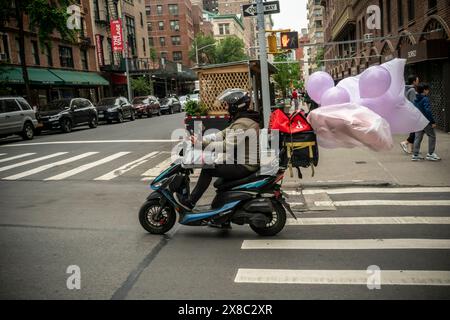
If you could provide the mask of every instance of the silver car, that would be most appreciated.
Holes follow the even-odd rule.
[[[36,119],[35,112],[25,99],[21,97],[0,97],[0,137],[4,137],[15,134],[21,135],[24,140],[34,139],[34,131],[38,123]]]

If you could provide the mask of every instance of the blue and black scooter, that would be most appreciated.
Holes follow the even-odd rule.
[[[180,224],[190,226],[218,225],[232,223],[240,225],[248,224],[258,234],[264,236],[273,236],[277,234],[284,228],[286,221],[286,210],[295,218],[296,218],[285,199],[285,195],[281,189],[281,182],[284,176],[284,168],[280,169],[276,175],[262,175],[255,173],[243,179],[234,181],[227,181],[220,178],[214,184],[217,193],[210,207],[197,207],[191,212],[185,211],[174,199],[174,192],[187,197],[190,193],[190,176],[193,170],[174,163],[151,182],[151,189],[155,191],[149,195],[139,211],[139,221],[144,229],[153,234],[163,234],[167,232],[174,226],[178,212]]]

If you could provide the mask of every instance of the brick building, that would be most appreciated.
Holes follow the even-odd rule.
[[[307,6],[308,14],[308,36],[311,43],[324,43],[324,12],[323,1],[319,0],[308,0]],[[309,62],[308,66],[309,68],[309,74],[310,74],[321,69],[320,64],[321,63],[317,63],[317,58],[320,54],[320,52],[325,49],[320,46],[312,46],[305,49],[308,50]],[[335,0],[334,3],[339,3],[343,0]]]
[[[55,99],[74,97],[85,97],[95,102],[103,93],[103,88],[109,85],[108,81],[98,74],[92,26],[90,17],[91,11],[89,0],[80,0],[79,4],[81,9],[81,29],[74,43],[64,42],[56,32],[51,35],[50,43],[40,43],[36,30],[31,30],[28,16],[24,14],[25,48],[25,56],[32,96],[26,98],[21,68],[19,38],[19,30],[15,19],[9,20],[2,28],[0,32],[1,37],[0,46],[2,65],[0,76],[0,81],[4,89],[8,89],[10,94],[21,95],[34,104],[43,105]]]
[[[403,58],[407,60],[406,75],[413,73],[431,85],[431,98],[434,115],[440,128],[450,132],[450,63],[449,59],[450,45],[450,5],[448,0],[407,0],[369,0],[363,1],[341,0],[321,0],[322,4],[325,8],[325,41],[356,41],[326,47],[325,55],[326,63],[326,70],[337,80],[360,73],[370,66],[380,64],[395,58]],[[367,13],[367,9],[371,4],[380,7],[381,20],[381,29],[368,28],[367,21],[372,16]]]

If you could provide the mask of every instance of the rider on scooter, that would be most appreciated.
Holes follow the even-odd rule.
[[[220,95],[217,99],[219,103],[225,103],[230,117],[230,125],[224,130],[220,132],[212,139],[203,138],[202,145],[203,149],[207,146],[214,147],[214,144],[223,144],[223,151],[226,152],[227,148],[232,148],[236,151],[239,139],[227,139],[227,130],[240,130],[244,131],[251,130],[255,130],[257,138],[259,135],[259,128],[260,116],[258,112],[250,110],[251,100],[247,92],[241,89],[228,89]],[[185,209],[191,211],[207,189],[211,182],[213,177],[218,177],[223,178],[229,181],[242,179],[259,170],[259,164],[255,161],[251,163],[250,147],[249,144],[259,142],[246,139],[241,142],[245,144],[245,164],[237,164],[234,160],[234,164],[218,164],[213,168],[202,168],[197,184],[188,198],[184,198],[179,194],[174,194],[175,201]],[[192,143],[196,143],[196,139],[193,135],[191,138]],[[234,152],[235,156],[235,161],[237,152]]]

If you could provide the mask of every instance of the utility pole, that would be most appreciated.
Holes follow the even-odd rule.
[[[131,87],[129,70],[128,55],[128,39],[129,38],[125,39],[126,33],[125,25],[126,25],[125,19],[125,15],[123,7],[123,1],[125,0],[121,0],[120,3],[121,10],[122,30],[122,37],[124,44],[124,52],[123,57],[124,55],[126,73],[127,83],[127,89],[128,99],[131,103],[133,97],[132,96],[132,92]]]
[[[270,97],[269,74],[267,59],[267,51],[266,46],[265,27],[264,4],[263,0],[257,0],[257,19],[258,31],[259,45],[260,57],[261,79],[261,83],[262,101],[263,111],[264,127],[267,128],[269,127],[270,113],[271,115]]]

